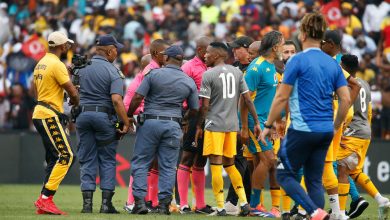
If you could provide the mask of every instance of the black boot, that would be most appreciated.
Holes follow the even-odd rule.
[[[92,213],[93,201],[93,191],[84,191],[82,192],[83,200],[83,208],[81,212],[82,213]]]
[[[165,198],[159,201],[159,214],[169,215],[171,214],[169,209],[170,207],[171,202],[172,198],[170,197],[166,198]]]
[[[119,213],[112,204],[112,198],[114,194],[114,192],[112,191],[102,191],[102,202],[100,212],[101,213],[117,214]]]
[[[148,210],[145,204],[145,201],[142,199],[135,197],[134,196],[135,202],[135,203],[131,213],[134,214],[141,214],[143,215],[148,213]]]

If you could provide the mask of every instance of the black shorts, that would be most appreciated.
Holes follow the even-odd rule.
[[[186,134],[184,134],[183,139],[183,145],[182,147],[183,151],[194,152],[203,152],[203,138],[199,139],[198,141],[198,145],[199,146],[195,147],[195,136],[196,134],[198,117],[193,117],[189,119],[188,126],[188,130]]]

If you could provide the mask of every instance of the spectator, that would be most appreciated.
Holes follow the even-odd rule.
[[[26,89],[21,84],[17,83],[11,87],[11,93],[9,97],[10,102],[9,111],[7,115],[7,120],[8,124],[11,128],[20,130],[21,129],[28,129],[32,128],[32,113],[35,106],[35,102],[29,95]]]
[[[201,17],[201,13],[197,11],[193,13],[194,18],[193,21],[190,22],[188,29],[188,36],[190,41],[194,41],[197,37],[202,36],[207,36],[209,31],[208,26],[207,24],[202,22]]]
[[[367,33],[377,42],[379,41],[381,25],[382,20],[384,19],[390,10],[390,5],[388,2],[380,0],[372,0],[371,3],[370,3],[366,5],[362,20],[363,20],[364,28],[365,32]]]
[[[204,23],[210,24],[214,24],[218,21],[219,11],[218,7],[213,4],[214,1],[212,0],[205,0],[205,1],[204,5],[200,8],[201,16],[201,21]]]
[[[283,11],[286,7],[288,9],[290,13],[292,18],[296,18],[298,14],[298,10],[299,8],[297,4],[292,0],[285,0],[279,4],[277,8],[276,12],[280,17],[283,13]]]
[[[344,29],[347,34],[352,35],[353,30],[356,28],[362,28],[362,25],[360,21],[356,16],[352,14],[352,9],[353,7],[351,3],[347,2],[343,2],[341,6],[341,10],[342,16],[340,20],[338,21],[337,26],[339,28]]]

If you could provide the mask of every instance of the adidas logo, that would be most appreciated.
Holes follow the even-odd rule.
[[[284,170],[285,169],[283,163],[279,162],[278,166],[277,164],[277,169]]]

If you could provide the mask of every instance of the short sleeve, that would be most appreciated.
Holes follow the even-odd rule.
[[[207,74],[210,72],[205,72],[202,77],[202,80],[200,90],[199,97],[202,97],[210,99],[211,93],[211,83],[209,77],[210,74]]]
[[[137,93],[145,97],[146,97],[149,91],[151,86],[152,75],[150,72],[149,74],[145,76],[143,81],[142,81],[140,85],[136,91],[136,93]]]
[[[259,65],[253,64],[247,70],[245,76],[245,80],[244,80],[247,86],[247,90],[248,89],[253,92],[253,91],[257,91],[256,90],[261,78],[261,72],[262,72]],[[240,90],[241,88],[241,81],[240,83]]]
[[[341,87],[343,86],[347,86],[347,81],[340,66],[338,64],[337,66],[337,74],[335,78],[334,85],[334,91],[335,91]]]
[[[282,83],[285,84],[294,85],[296,80],[298,76],[299,70],[299,57],[297,56],[292,56],[288,61],[286,65],[285,70],[283,77]]]
[[[182,71],[188,75],[188,76],[192,78],[192,74],[191,69],[189,64],[191,63],[188,62],[186,63],[181,67]]]
[[[59,85],[62,85],[70,81],[70,79],[67,68],[66,68],[65,64],[61,63],[59,63],[58,67],[54,67],[53,74],[55,79]]]
[[[194,82],[192,80],[190,81],[191,85],[191,91],[187,99],[187,104],[188,102],[189,109],[198,109],[199,107],[199,101],[197,88]]]
[[[240,94],[241,94],[245,93],[249,91],[248,88],[247,84],[244,79],[243,74],[240,74],[240,82],[239,80],[240,84]]]
[[[117,69],[115,68],[113,69],[109,69],[111,75],[110,80],[111,78],[110,93],[111,94],[118,94],[122,96],[124,95],[124,84],[123,80],[120,76]]]

